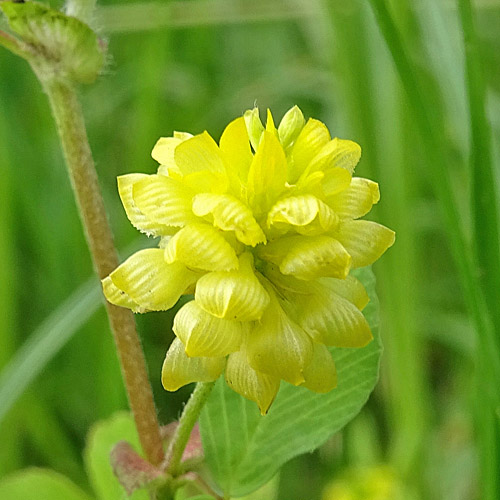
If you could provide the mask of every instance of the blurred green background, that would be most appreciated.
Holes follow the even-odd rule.
[[[319,450],[291,461],[281,472],[278,500],[500,499],[498,372],[500,264],[497,233],[500,118],[500,0],[475,0],[473,14],[479,39],[475,39],[465,1],[445,0],[191,0],[148,3],[102,0],[93,24],[109,45],[109,62],[104,76],[81,92],[89,136],[118,248],[124,258],[135,248],[151,244],[128,223],[116,190],[116,175],[133,172],[154,173],[155,165],[149,154],[156,140],[177,130],[199,133],[206,129],[217,139],[226,124],[256,103],[262,110],[269,106],[277,120],[295,103],[307,115],[323,120],[334,135],[359,142],[364,152],[356,174],[378,180],[383,198],[370,217],[397,231],[397,242],[375,267],[381,304],[381,330],[385,347],[379,384],[361,415]],[[0,368],[0,476],[30,465],[52,467],[88,489],[80,455],[91,424],[127,406],[112,340],[100,299],[46,97],[26,62],[0,50]],[[137,317],[162,424],[177,418],[190,387],[168,396],[159,383],[161,364],[171,337],[173,311]]]

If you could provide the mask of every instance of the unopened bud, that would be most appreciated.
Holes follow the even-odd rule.
[[[304,116],[298,106],[294,106],[285,114],[278,127],[278,133],[280,141],[284,149],[285,149],[295,141],[304,126],[305,122]]]
[[[259,116],[259,111],[257,107],[256,107],[251,110],[247,110],[244,114],[244,117],[246,126],[250,141],[254,150],[257,151],[264,128]]]

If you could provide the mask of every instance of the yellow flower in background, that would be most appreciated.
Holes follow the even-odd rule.
[[[140,231],[160,238],[159,247],[138,251],[103,280],[104,293],[111,303],[140,312],[170,309],[183,294],[194,294],[194,299],[183,306],[175,316],[173,329],[176,337],[167,353],[162,372],[163,386],[171,391],[194,381],[214,381],[224,370],[227,383],[235,391],[257,403],[263,415],[267,412],[278,391],[281,380],[319,392],[328,392],[337,385],[335,366],[327,346],[362,347],[372,339],[370,329],[361,311],[369,301],[363,285],[348,273],[352,269],[372,264],[394,243],[394,232],[375,222],[360,220],[379,199],[378,184],[352,175],[361,155],[361,149],[355,142],[331,137],[326,126],[316,119],[305,120],[299,108],[295,106],[285,114],[277,129],[269,110],[265,129],[255,108],[226,126],[218,145],[207,132],[194,136],[183,132],[159,139],[151,154],[160,165],[156,175],[130,174],[118,178],[119,193],[130,221]]]
[[[323,493],[322,500],[411,500],[415,499],[414,495],[404,486],[394,470],[390,467],[386,465],[378,465],[376,466],[352,468],[340,474],[340,478],[333,481],[327,486]]]

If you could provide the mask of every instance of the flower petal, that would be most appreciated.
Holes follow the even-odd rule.
[[[193,191],[197,193],[215,193],[220,194],[225,193],[228,189],[230,184],[228,175],[223,172],[200,171],[189,174],[182,177],[182,182]]]
[[[151,220],[166,226],[182,227],[197,220],[191,209],[193,193],[177,180],[161,175],[151,175],[134,183],[132,191],[133,201],[142,213],[143,213]]]
[[[312,279],[326,276],[344,279],[350,270],[351,258],[342,245],[335,239],[325,236],[316,236],[301,240],[293,247],[280,264],[280,269],[283,274],[289,274],[301,279]]]
[[[336,168],[332,168],[325,171],[321,180],[321,186],[324,196],[328,197],[336,194],[348,188],[351,182],[351,174],[346,170],[337,166]]]
[[[164,169],[166,171],[170,169],[178,170],[174,160],[174,151],[178,144],[194,136],[191,133],[174,131],[173,137],[163,137],[158,140],[153,149],[151,155]]]
[[[216,143],[206,131],[201,134],[195,136],[183,142],[176,147],[174,153],[175,162],[182,174],[185,175],[203,171],[225,173],[225,169],[220,150]]]
[[[330,140],[330,135],[326,125],[319,121],[314,119],[309,119],[299,134],[291,151],[288,174],[287,179],[290,184],[295,183],[307,167],[312,160]]]
[[[189,133],[190,132],[174,131],[173,133],[173,137],[179,139],[181,139],[181,141],[184,141],[193,137],[193,134]]]
[[[342,218],[356,219],[362,217],[370,211],[373,205],[379,201],[380,196],[378,184],[368,179],[354,177],[348,188],[330,197],[327,201],[330,207]]]
[[[123,292],[142,308],[150,310],[166,310],[172,307],[189,286],[197,280],[199,275],[187,269],[179,262],[168,264],[164,258],[164,250],[155,248],[137,251],[109,275],[114,286]],[[107,288],[113,293],[115,292],[114,288]],[[113,294],[108,299],[114,299]]]
[[[173,330],[177,337],[181,340],[185,347],[186,354],[190,357],[222,357],[239,349],[242,341],[244,328],[241,322],[217,318],[204,310],[194,300],[185,304],[177,313],[174,319]]]
[[[161,137],[156,143],[152,151],[151,155],[153,159],[157,161],[161,165],[163,165],[168,168],[175,165],[174,158],[174,154],[175,148],[183,141],[179,138],[175,137]]]
[[[269,295],[256,277],[252,264],[253,259],[250,253],[244,253],[240,258],[240,263],[238,271],[208,273],[198,280],[196,287],[195,300],[204,310],[218,318],[223,318],[241,321],[252,321],[260,319],[264,311],[269,304]]]
[[[368,295],[362,283],[354,277],[349,274],[345,279],[325,278],[320,278],[318,282],[334,291],[337,294],[353,303],[359,310],[363,310],[370,300]]]
[[[317,393],[326,393],[337,387],[337,374],[335,364],[330,351],[322,344],[314,342],[313,345],[313,355],[310,363],[305,369],[303,373],[305,378],[304,386],[309,389]]]
[[[203,217],[210,214],[215,226],[225,231],[235,231],[236,238],[246,245],[255,246],[266,241],[265,235],[253,216],[251,210],[242,202],[233,196],[227,194],[221,195],[205,193],[194,196],[192,210],[196,216]]]
[[[267,111],[266,124],[266,130],[274,135],[278,138],[279,138],[277,129],[276,128],[272,114],[270,109],[268,107]]]
[[[162,369],[162,384],[165,389],[169,391],[175,391],[187,384],[194,382],[208,382],[217,380],[224,369],[226,361],[224,357],[187,357],[182,343],[177,337],[172,343],[167,353]]]
[[[107,300],[111,303],[118,306],[127,308],[131,310],[136,313],[142,313],[146,311],[146,310],[142,308],[135,302],[124,292],[114,285],[114,284],[109,276],[102,280],[102,284],[103,292]]]
[[[292,193],[305,193],[317,195],[321,198],[325,196],[322,188],[322,184],[325,173],[318,171],[310,173],[306,170],[301,176],[294,187],[292,189]],[[348,186],[349,182],[345,185]]]
[[[245,251],[245,246],[242,242],[237,239],[234,232],[230,231],[221,231],[220,233],[222,237],[227,241],[234,250],[237,256],[238,255],[239,255]]]
[[[279,289],[282,294],[286,296],[287,292],[292,292],[298,294],[311,294],[311,289],[310,282],[308,281],[302,280],[290,275],[286,275],[282,274],[277,265],[269,262],[266,262],[263,266],[263,274],[273,285]]]
[[[258,255],[263,259],[278,264],[281,272],[286,275],[292,275],[300,279],[307,280],[323,277],[345,278],[350,270],[351,258],[342,245],[335,239],[325,235],[308,237],[300,236],[284,237],[273,241],[262,247],[258,247]]]
[[[363,347],[373,339],[369,326],[363,315],[356,306],[344,298],[325,287],[319,287],[315,293],[306,296],[302,295],[296,299],[300,307],[299,323],[310,336],[317,342],[336,347]]]
[[[337,225],[338,221],[338,217],[330,207],[314,196],[310,195],[303,195],[287,197],[279,201],[270,209],[267,219],[267,224],[269,227],[273,225],[280,227],[280,225],[291,225],[298,233],[311,235],[316,234],[321,234]]]
[[[287,164],[283,149],[276,136],[270,132],[264,131],[257,151],[250,166],[248,177],[248,200],[256,217],[267,211],[279,195],[283,192],[285,188]]]
[[[356,268],[369,265],[376,261],[395,241],[395,233],[386,227],[372,221],[358,220],[342,222],[335,233],[335,237],[340,241],[352,258],[352,267]]]
[[[280,382],[279,378],[273,377],[254,370],[248,363],[246,355],[244,351],[232,353],[228,358],[225,374],[225,378],[227,383],[230,388],[244,397],[252,401],[256,402],[262,415],[267,414],[268,410],[275,398],[279,388]]]
[[[144,214],[136,205],[133,199],[133,185],[150,177],[146,174],[129,174],[127,175],[119,176],[117,180],[119,193],[120,197],[128,218],[134,227],[148,235],[163,236],[172,234],[172,228],[153,220]]]
[[[168,263],[179,261],[183,263],[188,267],[210,271],[228,271],[238,268],[238,260],[235,251],[220,233],[210,225],[201,223],[195,223],[187,226],[178,231],[170,240],[165,248],[165,258]]]
[[[285,275],[281,273],[276,265],[271,263],[266,263],[264,267],[264,274],[275,286],[279,288],[284,296],[288,296],[290,291],[295,295],[309,295],[315,292],[315,288],[316,284],[320,284],[354,304],[359,310],[363,310],[370,300],[368,295],[362,283],[350,274],[343,279],[330,278],[328,277],[318,279],[313,282],[298,279],[290,275]],[[294,300],[300,300],[296,296]]]
[[[332,160],[332,166],[346,169],[352,174],[361,157],[361,147],[354,141],[336,138],[334,139],[337,143]]]
[[[304,382],[303,371],[310,361],[312,356],[312,341],[302,328],[288,317],[279,304],[276,298],[272,298],[270,306],[266,310],[259,325],[247,335],[247,355],[250,366],[256,370],[274,377],[283,379],[294,385],[299,385]]]
[[[343,168],[352,174],[361,157],[361,147],[355,142],[348,140],[343,140],[338,138],[334,138],[324,146],[312,160],[309,168],[311,171],[322,170],[324,171],[331,168]]]
[[[230,123],[225,129],[220,139],[220,149],[228,166],[230,171],[235,172],[240,180],[246,184],[249,169],[253,156],[250,147],[249,138],[244,118],[240,117]]]
[[[256,255],[261,259],[278,265],[279,266],[290,250],[293,246],[299,243],[303,240],[303,237],[298,235],[291,236],[286,236],[269,241],[266,245],[260,245],[256,247]]]

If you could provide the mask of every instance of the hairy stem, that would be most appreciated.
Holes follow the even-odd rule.
[[[168,462],[167,471],[175,477],[181,470],[181,460],[193,428],[197,421],[204,405],[216,382],[207,382],[205,383],[198,383],[183,411],[179,424],[173,437],[167,454]]]
[[[101,279],[105,277],[118,266],[118,259],[106,213],[86,132],[82,111],[75,91],[71,84],[57,78],[41,81],[48,96],[57,127],[74,192],[96,272]],[[129,310],[112,305],[106,302],[106,306],[120,361],[129,401],[142,447],[148,460],[155,465],[159,464],[163,458],[162,442],[151,388],[148,377],[144,355],[136,328],[133,315]]]

